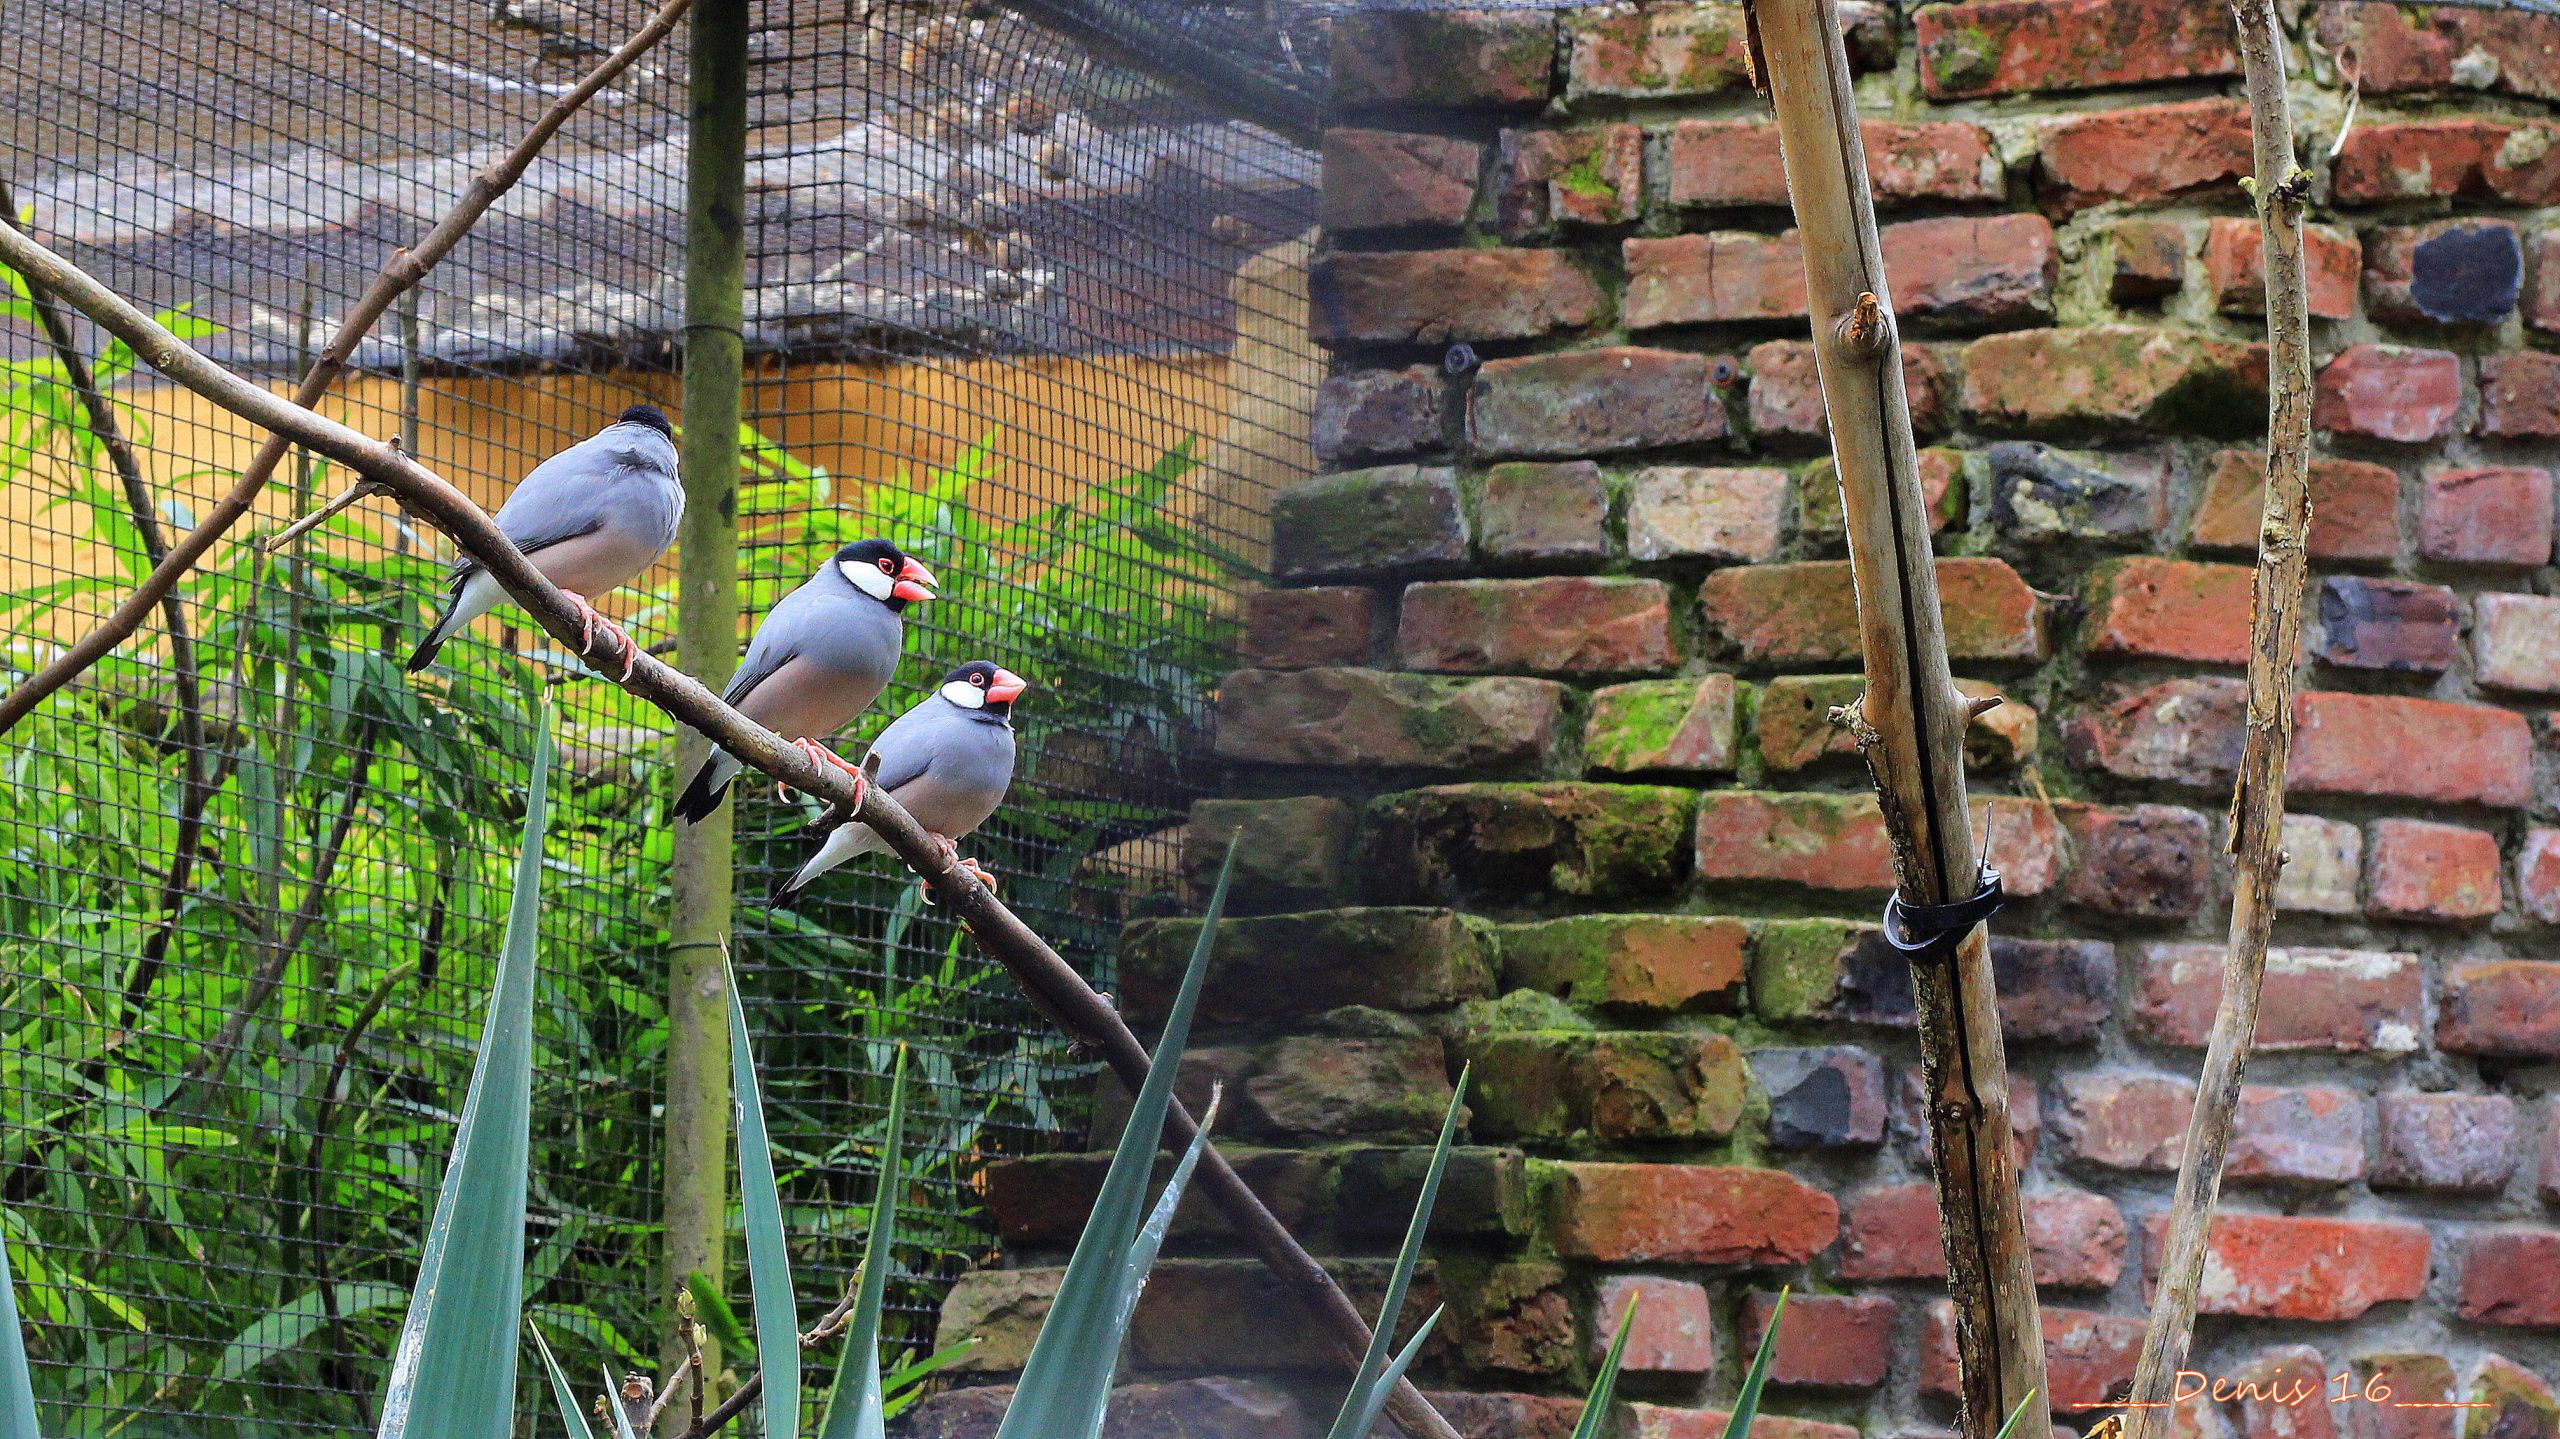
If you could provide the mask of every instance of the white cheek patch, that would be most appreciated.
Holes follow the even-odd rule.
[[[940,688],[942,697],[954,704],[967,709],[982,709],[987,698],[984,690],[965,681],[949,681]]]
[[[838,561],[838,569],[856,588],[876,599],[888,600],[895,583],[893,577],[880,571],[876,565],[851,561]]]

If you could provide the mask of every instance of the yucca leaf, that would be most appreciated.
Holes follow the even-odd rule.
[[[854,1306],[843,1334],[837,1372],[820,1426],[821,1439],[885,1439],[887,1384],[880,1371],[879,1337],[888,1271],[893,1263],[896,1199],[902,1184],[902,1142],[906,1103],[907,1049],[901,1044],[893,1071],[893,1081],[879,1176]]]
[[[1209,1142],[1222,1101],[1222,1090],[1213,1083],[1212,1097],[1198,1124],[1193,1137],[1123,1259],[1119,1321],[1124,1330],[1134,1314],[1148,1277],[1197,1166]]]
[[[1430,1327],[1428,1323],[1402,1354],[1392,1354],[1393,1337],[1413,1276],[1417,1269],[1472,1073],[1463,1069],[1451,1100],[1373,1330],[1371,1341],[1327,1439],[1359,1439],[1367,1434]]]
[[[617,1439],[638,1439],[621,1398],[620,1388],[614,1380],[610,1368],[606,1366],[603,1370],[605,1400],[604,1405],[610,1416]]]
[[[734,971],[727,974],[733,1086],[740,1176],[762,1393],[764,1432],[779,1439],[798,1434],[801,1394],[797,1311],[775,1171],[742,1002]]]
[[[540,714],[513,891],[480,1049],[384,1395],[378,1439],[505,1439],[512,1433],[516,1368],[515,1336],[521,1322],[537,929],[549,771],[553,760],[552,717],[547,707]]]
[[[1783,1287],[1768,1320],[1753,1360],[1738,1390],[1734,1407],[1725,1430],[1726,1439],[1747,1439],[1748,1431],[1756,1418],[1790,1291]]]
[[[2035,1399],[2038,1391],[2030,1389],[1998,1431],[1994,1439],[2009,1439],[2012,1434]]]
[[[1641,1295],[1631,1295],[1621,1315],[1617,1333],[1590,1388],[1573,1434],[1573,1439],[1595,1439],[1605,1428],[1624,1354],[1639,1307]],[[1725,1432],[1725,1439],[1744,1439],[1742,1430],[1729,1423]]]
[[[571,1439],[593,1439],[592,1430],[579,1406],[568,1380],[540,1333],[539,1328],[528,1320],[527,1325],[544,1366],[565,1428]]]
[[[28,1358],[14,1294],[14,1284],[6,1250],[5,1223],[0,1223],[0,1439],[38,1439],[39,1431]]]
[[[1205,913],[1198,941],[1094,1205],[995,1439],[1093,1439],[1100,1433],[1126,1324],[1120,1312],[1124,1260],[1138,1232],[1162,1131],[1231,878],[1235,851],[1232,843]]]

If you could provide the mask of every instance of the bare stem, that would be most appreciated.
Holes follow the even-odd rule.
[[[2156,1439],[2168,1431],[2171,1389],[2191,1337],[2209,1232],[2257,1016],[2282,864],[2281,830],[2292,725],[2291,707],[2306,582],[2312,380],[2301,208],[2309,179],[2296,163],[2286,86],[2283,34],[2271,0],[2232,0],[2253,128],[2256,200],[2262,227],[2270,358],[2269,428],[2260,543],[2255,575],[2246,735],[2229,821],[2236,880],[2223,984],[2170,1208],[2153,1310],[2130,1394],[2127,1439]]]

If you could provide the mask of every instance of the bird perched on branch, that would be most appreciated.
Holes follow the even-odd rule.
[[[600,614],[588,600],[621,586],[653,564],[674,541],[684,504],[672,423],[656,406],[639,403],[594,436],[544,461],[518,484],[495,515],[495,523],[543,575],[568,594],[583,614],[581,654],[592,653],[599,629],[619,642],[623,658],[622,678],[629,679],[640,650],[628,635]],[[412,673],[428,665],[447,641],[507,598],[499,583],[478,562],[465,555],[454,563],[445,610],[407,663]]]
[[[797,743],[813,759],[853,773],[859,793],[864,781],[860,770],[828,750],[817,738],[837,732],[865,712],[893,675],[904,643],[902,613],[911,602],[934,599],[936,579],[927,568],[886,540],[868,539],[840,548],[810,579],[775,606],[759,626],[722,699],[750,719]],[[681,790],[674,813],[694,823],[714,812],[742,767],[740,759],[716,749]]]
[[[1000,805],[1013,776],[1016,748],[1010,710],[1027,686],[1024,680],[990,661],[977,660],[955,668],[937,690],[889,726],[871,747],[865,763],[878,762],[874,775],[947,853],[956,853],[955,842],[977,829]],[[827,833],[815,855],[774,886],[768,903],[785,908],[818,876],[862,854],[888,851],[888,846],[869,826],[848,818]],[[956,862],[983,883],[994,884],[973,858]]]

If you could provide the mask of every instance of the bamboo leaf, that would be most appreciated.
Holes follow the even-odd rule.
[[[16,1302],[5,1237],[0,1237],[0,1439],[38,1439],[39,1431],[28,1358]]]
[[[847,1323],[836,1376],[821,1423],[821,1439],[885,1439],[887,1384],[880,1373],[879,1340],[887,1274],[894,1260],[896,1195],[902,1183],[902,1142],[905,1117],[907,1049],[902,1044],[894,1069],[889,1111],[872,1211],[872,1225],[861,1267],[855,1305]]]
[[[537,932],[549,771],[553,760],[552,717],[547,705],[540,714],[512,897],[479,1053],[383,1399],[378,1439],[506,1439],[512,1429],[517,1368],[514,1337],[521,1322]]]
[[[214,1382],[236,1381],[260,1366],[281,1356],[319,1331],[332,1320],[397,1306],[408,1301],[409,1291],[397,1285],[372,1282],[348,1282],[333,1286],[331,1291],[311,1290],[262,1316],[233,1339],[223,1350],[211,1377]]]
[[[1235,851],[1232,843],[1206,911],[1197,944],[1095,1203],[995,1439],[1093,1439],[1100,1433],[1126,1325],[1119,1307],[1125,1257],[1136,1238],[1165,1119],[1230,882]]]
[[[1621,1314],[1617,1333],[1590,1388],[1573,1434],[1573,1439],[1597,1439],[1607,1426],[1607,1415],[1613,1402],[1615,1386],[1640,1302],[1640,1295],[1632,1295]],[[1723,1439],[1746,1439],[1749,1418],[1738,1406],[1735,1418],[1727,1423]],[[1756,1391],[1746,1381],[1746,1387],[1756,1404]]]
[[[736,976],[733,969],[727,975],[730,1045],[740,1176],[759,1364],[763,1380],[764,1433],[787,1437],[798,1432],[802,1390],[796,1305],[781,1207],[760,1088]]]
[[[567,1378],[540,1333],[539,1328],[528,1320],[526,1327],[531,1334],[548,1376],[556,1404],[570,1439],[593,1439],[592,1430],[578,1404]]]
[[[1449,1105],[1399,1255],[1384,1296],[1368,1349],[1331,1430],[1328,1439],[1361,1439],[1370,1429],[1431,1325],[1427,1323],[1401,1355],[1392,1355],[1393,1335],[1420,1259],[1472,1072],[1463,1070]]]

